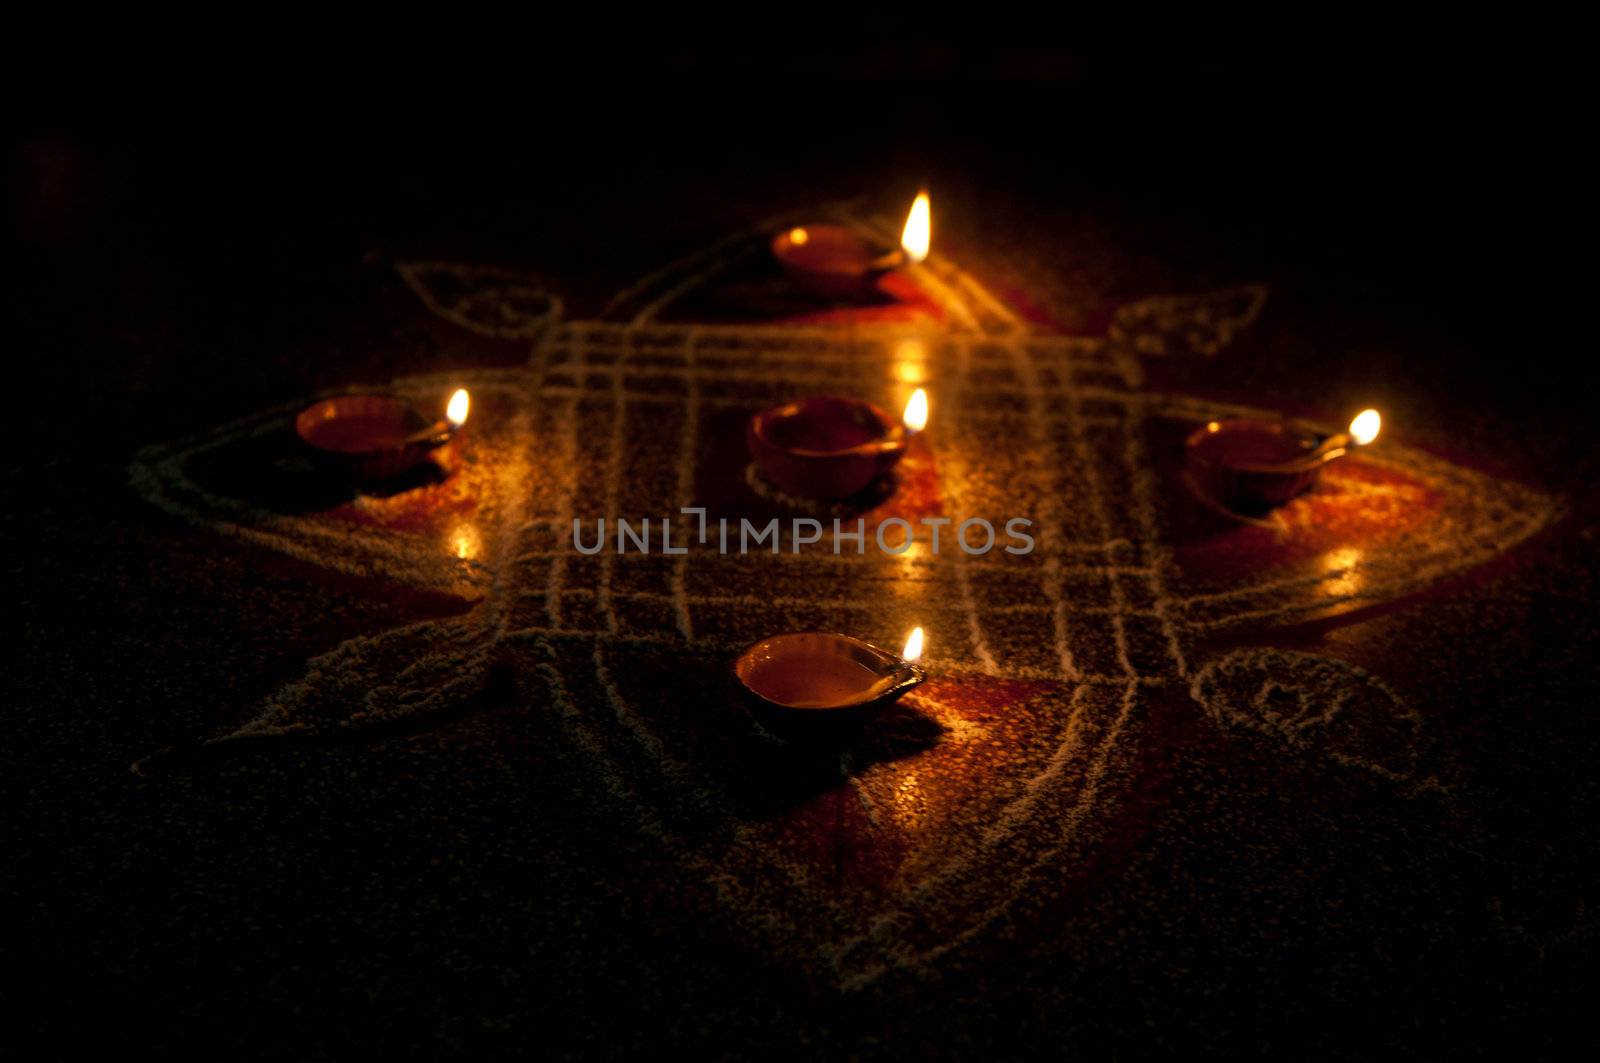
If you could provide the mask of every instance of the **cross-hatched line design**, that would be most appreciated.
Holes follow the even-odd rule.
[[[1181,657],[1164,611],[1153,525],[1114,517],[1102,465],[1136,456],[1124,441],[1140,432],[1137,367],[1080,338],[944,332],[913,326],[733,326],[587,322],[555,329],[540,352],[533,400],[550,408],[575,461],[570,515],[530,521],[522,530],[511,563],[549,565],[544,584],[518,585],[513,630],[540,627],[618,637],[680,637],[690,644],[731,647],[789,627],[834,626],[847,616],[869,628],[875,617],[931,627],[933,660],[986,672],[1076,681],[1128,680],[1182,674]],[[707,422],[733,423],[748,411],[808,394],[835,393],[866,397],[887,408],[913,385],[928,387],[938,406],[927,437],[939,512],[950,519],[934,552],[930,530],[911,517],[917,537],[905,555],[885,555],[874,545],[833,553],[829,539],[773,554],[764,544],[745,554],[717,552],[717,530],[701,545],[695,518],[680,511],[696,503],[704,447],[743,448],[741,439],[707,435]],[[980,516],[996,527],[996,545],[983,555],[970,555],[956,540],[958,522]],[[1015,516],[1030,520],[1035,550],[1025,556],[1005,553],[1004,523]],[[603,519],[607,539],[598,554],[580,555],[571,540],[574,519],[592,536]],[[680,556],[662,553],[661,519],[669,520]],[[629,524],[628,552],[617,551],[618,519]],[[647,520],[650,552],[640,552],[635,536]],[[1120,441],[1106,453],[1096,449],[1091,435]],[[1131,600],[1122,587],[1131,578],[1144,588]],[[866,513],[869,541],[879,514]]]

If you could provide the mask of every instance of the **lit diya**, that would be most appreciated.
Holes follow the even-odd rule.
[[[852,497],[892,470],[905,454],[912,436],[925,427],[929,416],[926,390],[918,388],[908,401],[901,419],[897,422],[877,406],[861,400],[834,396],[814,397],[770,408],[753,416],[745,432],[748,447],[761,472],[785,493],[808,498],[835,500]]]
[[[393,396],[368,394],[338,396],[317,402],[297,415],[295,426],[298,435],[320,458],[337,465],[359,479],[374,481],[391,478],[419,464],[428,453],[450,441],[466,421],[470,400],[466,389],[458,389],[448,401],[445,417],[431,423],[410,406]]]
[[[923,628],[913,629],[900,655],[848,635],[817,632],[790,633],[769,637],[747,648],[733,663],[733,673],[749,696],[747,701],[762,723],[809,728],[858,724],[924,681],[927,673],[916,663],[923,653]]]
[[[1367,409],[1352,419],[1348,431],[1319,440],[1286,424],[1245,419],[1214,421],[1195,431],[1186,442],[1188,471],[1199,489],[1214,500],[1238,509],[1260,509],[1281,505],[1313,485],[1322,467],[1357,447],[1370,443],[1378,435],[1382,420],[1377,410]]]
[[[915,199],[905,223],[899,248],[887,251],[873,246],[844,225],[818,224],[795,227],[774,237],[771,246],[774,255],[790,279],[803,290],[823,298],[841,298],[863,294],[871,290],[881,276],[892,270],[923,261],[927,256],[931,243],[931,213],[929,195],[923,190]]]

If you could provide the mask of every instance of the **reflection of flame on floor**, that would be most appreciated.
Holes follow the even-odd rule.
[[[936,721],[944,731],[941,742],[967,742],[984,733],[986,729],[983,725],[964,716],[953,708],[917,690],[905,695],[902,699],[906,704]]]
[[[447,538],[449,549],[458,558],[464,560],[476,560],[481,552],[481,539],[477,528],[474,524],[464,522],[451,527]]]
[[[934,556],[928,542],[920,539],[912,539],[903,553],[896,555],[899,563],[907,573],[915,572],[918,565],[925,564]],[[919,599],[927,592],[927,586],[921,582],[912,580],[902,581],[897,580],[890,586],[897,597]],[[896,528],[885,533],[885,541],[892,547],[898,548],[899,542],[894,536],[901,534],[901,529]],[[941,544],[941,553],[945,545],[942,540]]]
[[[912,826],[926,812],[926,799],[921,787],[916,773],[907,771],[895,786],[893,794],[893,813],[897,821],[904,826]]]
[[[1364,555],[1362,549],[1352,546],[1345,546],[1329,551],[1322,559],[1321,568],[1326,577],[1322,585],[1327,596],[1341,599],[1354,596],[1361,590],[1364,582],[1359,567]]]
[[[893,373],[896,380],[901,383],[913,387],[923,385],[927,380],[927,369],[929,358],[927,347],[920,339],[912,337],[901,340],[897,345],[894,352]]]

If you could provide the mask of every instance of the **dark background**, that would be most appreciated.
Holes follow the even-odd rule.
[[[71,330],[88,327],[102,352],[106,317],[147,313],[168,335],[218,300],[270,295],[319,264],[472,248],[481,260],[526,260],[530,248],[560,247],[563,272],[603,272],[618,244],[678,248],[692,229],[779,203],[866,193],[891,203],[925,183],[968,216],[1047,233],[1082,224],[1141,231],[1137,254],[1292,281],[1337,316],[1448,335],[1458,346],[1459,387],[1488,377],[1501,404],[1543,402],[1549,373],[1576,381],[1582,359],[1541,359],[1539,387],[1499,371],[1495,352],[1532,340],[1554,348],[1578,289],[1565,263],[1581,253],[1579,67],[1555,28],[1543,35],[1505,26],[1413,28],[1140,25],[921,25],[899,17],[775,27],[769,37],[734,37],[724,24],[609,41],[592,26],[551,25],[523,50],[488,26],[443,30],[434,52],[418,54],[376,39],[357,55],[324,38],[281,53],[271,27],[255,48],[182,57],[102,46],[55,75],[26,94],[10,166],[12,218],[23,240],[21,307],[39,342],[82,349]],[[121,341],[150,346],[154,324]],[[1070,245],[1049,264],[1072,270]],[[177,315],[161,299],[189,301]]]
[[[61,1051],[106,1034],[128,1046],[306,1054],[531,1047],[642,1050],[706,1040],[731,1050],[1038,1053],[1070,1045],[1183,1052],[1194,1046],[1321,1055],[1397,1044],[1429,1055],[1481,1048],[1503,1035],[1548,1052],[1591,999],[1594,709],[1595,475],[1584,256],[1577,70],[1556,26],[1545,32],[1302,27],[944,26],[900,32],[899,19],[792,26],[735,42],[720,28],[610,42],[603,27],[455,25],[421,48],[286,28],[213,27],[191,52],[98,28],[93,41],[56,33],[13,71],[6,215],[14,237],[11,423],[5,518],[16,647],[0,741],[12,788],[4,839],[16,1022],[44,1025]],[[1291,918],[1276,932],[1255,921],[1261,879],[1215,866],[1216,895],[1176,902],[1168,921],[1109,905],[1106,927],[1133,928],[1133,946],[1039,965],[1000,945],[935,984],[885,999],[828,996],[749,953],[673,869],[583,800],[581,770],[555,754],[516,800],[411,750],[373,777],[358,746],[234,763],[216,777],[151,788],[126,775],[126,762],[246,706],[339,638],[414,618],[413,605],[280,566],[251,567],[137,503],[124,486],[131,451],[326,386],[434,366],[435,351],[391,333],[393,260],[413,255],[501,263],[557,276],[579,314],[654,265],[772,211],[853,194],[896,205],[925,182],[958,239],[989,246],[989,269],[1044,299],[1076,284],[1110,299],[1247,279],[1272,283],[1276,334],[1336,356],[1251,363],[1251,377],[1289,402],[1338,409],[1376,392],[1424,439],[1468,439],[1485,462],[1569,499],[1574,509],[1534,599],[1474,601],[1474,624],[1499,630],[1466,699],[1506,714],[1485,732],[1506,811],[1482,830],[1519,933],[1484,940],[1472,918],[1450,935],[1455,886],[1440,886],[1422,942],[1407,937],[1405,908],[1356,897],[1349,927]],[[1296,846],[1330,844],[1352,870],[1364,857],[1320,836],[1281,841],[1276,871],[1296,866]],[[1401,869],[1407,901],[1428,908],[1430,866]],[[506,823],[540,822],[537,854],[506,845]],[[1219,853],[1201,845],[1175,856],[1190,875]],[[1370,887],[1354,869],[1327,895]]]

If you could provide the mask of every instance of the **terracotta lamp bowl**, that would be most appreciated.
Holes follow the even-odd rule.
[[[733,670],[753,714],[760,721],[788,731],[822,730],[859,724],[924,681],[927,675],[918,665],[860,639],[841,634],[806,632],[772,636],[747,648],[733,663]]]
[[[746,440],[751,454],[763,474],[784,492],[806,498],[835,500],[853,497],[896,466],[907,450],[909,435],[903,426],[878,407],[860,400],[826,395],[772,407],[753,416],[747,427]]]
[[[294,421],[297,435],[320,460],[362,480],[375,481],[393,478],[422,462],[429,452],[452,439],[455,429],[443,422],[437,431],[429,433],[430,424],[410,406],[393,397],[380,395],[346,395],[319,401],[301,412]]]
[[[808,225],[790,229],[774,237],[771,245],[774,256],[792,282],[807,293],[825,298],[846,298],[870,293],[877,280],[894,265],[894,254],[875,248],[849,229],[836,225]]]
[[[1250,420],[1227,420],[1206,424],[1190,435],[1186,441],[1187,467],[1197,487],[1211,499],[1235,509],[1260,510],[1284,504],[1310,487],[1328,459],[1317,454],[1318,440],[1284,424]]]

